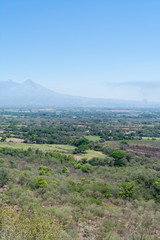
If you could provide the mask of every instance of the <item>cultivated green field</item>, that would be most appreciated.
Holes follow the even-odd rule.
[[[17,149],[21,149],[26,150],[30,147],[35,150],[38,149],[42,151],[51,151],[58,152],[64,154],[73,154],[73,152],[75,149],[75,147],[70,145],[56,144],[29,144],[25,143],[7,142],[0,142],[0,147],[5,147]],[[87,150],[86,153],[82,154],[77,154],[73,156],[78,159],[85,158],[90,159],[94,157],[105,158],[106,154],[105,156],[103,153],[91,150]]]
[[[85,136],[85,138],[86,138],[90,141],[91,141],[95,142],[100,140],[101,138],[98,136]]]
[[[26,150],[30,147],[33,149],[38,149],[44,151],[55,151],[63,153],[68,153],[68,154],[72,152],[75,148],[76,147],[68,145],[54,144],[30,144],[24,143],[8,142],[0,142],[0,147],[5,147],[16,148],[14,149],[18,148]]]
[[[156,140],[160,140],[160,138],[156,137],[152,138],[154,137],[142,137],[143,140],[151,140],[155,141]]]

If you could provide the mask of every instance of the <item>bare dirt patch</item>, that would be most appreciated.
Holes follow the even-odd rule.
[[[143,145],[131,145],[130,144],[129,149],[125,150],[129,152],[132,151],[137,155],[145,155],[149,157],[156,157],[160,158],[160,147],[154,147]]]
[[[8,138],[7,137],[6,142],[10,142],[21,143],[25,141],[23,139],[15,138]]]

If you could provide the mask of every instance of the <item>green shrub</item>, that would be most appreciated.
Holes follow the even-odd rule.
[[[4,159],[0,158],[0,164],[3,164],[4,163]]]
[[[69,169],[65,166],[63,166],[63,168],[62,172],[65,173],[70,173]]]
[[[73,211],[72,207],[68,206],[62,206],[58,208],[55,208],[55,216],[59,219],[62,224],[66,224],[71,221],[72,211]]]
[[[120,189],[119,195],[126,198],[131,198],[135,192],[135,186],[133,182],[129,182],[127,183],[122,183]]]
[[[9,161],[10,165],[11,168],[15,168],[15,164],[14,160],[11,160]]]
[[[22,185],[26,184],[27,182],[28,184],[28,176],[25,171],[20,171],[19,179],[18,183]]]
[[[7,183],[9,179],[9,174],[8,170],[4,168],[0,168],[0,187],[3,187],[6,183],[7,185]]]
[[[82,165],[79,163],[75,164],[74,163],[74,168],[77,169],[81,169]]]
[[[42,187],[48,184],[46,180],[41,177],[40,176],[37,180],[36,185],[37,188]]]
[[[43,175],[47,176],[51,174],[51,169],[52,168],[48,167],[41,165],[39,168],[39,175]]]
[[[28,166],[27,169],[28,171],[32,171],[32,167],[30,166]]]
[[[112,164],[113,160],[113,158],[109,157],[107,157],[103,159],[95,157],[91,159],[87,162],[93,166],[103,166],[107,165],[111,166],[115,164]]]
[[[84,190],[82,185],[80,185],[82,184],[74,181],[71,182],[71,187],[70,188],[72,192],[79,192],[80,193],[84,191],[82,190]]]
[[[99,205],[103,205],[101,201],[94,198],[90,198],[90,201],[95,204]]]
[[[91,213],[91,218],[93,214],[93,218],[94,216],[103,217],[104,215],[104,211],[105,213],[104,207],[100,206],[96,206],[95,204],[91,204],[87,207],[87,211]]]
[[[82,165],[81,170],[84,172],[88,173],[92,171],[92,167],[89,163],[85,163],[87,164]]]
[[[99,192],[105,196],[106,198],[107,196],[107,198],[112,196],[113,191],[113,187],[111,185],[107,184],[100,183],[98,184],[94,184],[91,186],[91,190],[94,192]]]
[[[44,187],[49,184],[48,183],[43,177],[39,177],[37,178],[32,178],[30,179],[28,185],[29,183],[29,185],[32,189]]]

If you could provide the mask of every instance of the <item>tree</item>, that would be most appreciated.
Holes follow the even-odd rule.
[[[3,135],[1,138],[1,142],[5,142],[7,138],[6,135]]]
[[[87,149],[88,151],[89,147],[87,145],[83,144],[81,145],[79,145],[74,151],[74,153],[85,153]]]
[[[77,146],[77,147],[81,145],[85,145],[89,144],[89,140],[87,138],[83,137],[81,138],[77,141],[75,145]]]
[[[124,158],[125,154],[123,151],[114,151],[109,155],[114,158],[114,165],[117,166],[124,166],[126,164],[123,158]]]

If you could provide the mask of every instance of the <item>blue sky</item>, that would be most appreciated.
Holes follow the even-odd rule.
[[[160,14],[160,0],[109,0],[21,0],[0,0],[0,64],[1,68],[0,75],[0,81],[5,81],[9,79],[20,82],[30,79],[51,89],[58,92],[81,96],[111,98],[130,99],[160,101]]]

